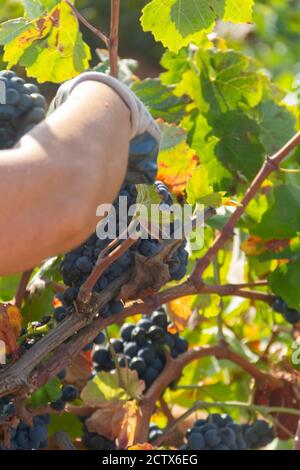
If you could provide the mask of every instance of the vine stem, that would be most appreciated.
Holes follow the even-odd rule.
[[[15,298],[14,303],[16,307],[21,308],[23,300],[25,299],[27,292],[27,286],[30,278],[33,271],[33,269],[21,273],[23,274],[22,275],[17,289]]]
[[[118,78],[118,59],[119,37],[119,31],[120,9],[120,0],[111,0],[111,22],[110,29],[109,48],[108,46],[109,52],[111,75]]]
[[[78,301],[84,304],[90,301],[93,289],[98,280],[105,271],[121,256],[132,246],[136,243],[137,240],[130,237],[118,246],[110,253],[105,257],[100,252],[96,265],[87,279],[82,285],[79,292]]]
[[[263,183],[273,171],[279,171],[279,166],[290,153],[293,150],[300,144],[300,131],[295,136],[274,155],[267,158],[245,194],[240,204],[225,225],[220,233],[215,239],[213,243],[204,256],[196,262],[195,268],[191,276],[192,281],[197,284],[201,283],[202,276],[205,270],[216,257],[220,249],[222,249],[228,240],[232,237],[235,226],[245,211],[249,204],[259,191]]]
[[[157,379],[148,390],[141,405],[141,419],[136,431],[136,442],[147,442],[149,423],[157,402],[161,397],[166,389],[174,380],[178,380],[181,375],[184,368],[193,361],[206,357],[212,356],[220,360],[225,359],[237,365],[254,378],[256,382],[273,390],[278,389],[283,387],[284,383],[281,379],[260,370],[256,365],[251,363],[245,358],[232,351],[223,343],[214,346],[193,348],[187,351],[176,359],[172,359],[169,354],[166,354],[166,364],[164,369]],[[298,411],[297,413],[300,415],[300,411]]]
[[[179,417],[176,421],[170,424],[162,435],[157,438],[153,443],[154,446],[160,446],[171,433],[177,428],[180,423],[188,418],[192,414],[196,411],[200,409],[219,408],[232,408],[243,409],[258,413],[266,417],[274,413],[282,413],[287,414],[296,415],[300,417],[300,410],[290,408],[278,407],[273,407],[257,405],[233,401],[231,402],[223,402],[217,401],[211,402],[207,402],[199,400],[195,402],[193,406]]]
[[[77,9],[74,4],[69,1],[70,0],[65,0],[65,2],[69,5],[77,19],[95,35],[105,44],[108,49],[109,47],[109,39],[103,32],[92,25]]]
[[[234,295],[246,298],[255,298],[269,303],[273,300],[274,296],[261,292],[250,291],[239,289],[239,285],[208,286],[200,285],[198,290],[189,281],[174,288],[169,289],[149,298],[144,302],[138,302],[126,308],[120,313],[108,318],[94,318],[101,308],[117,295],[121,286],[130,280],[131,272],[129,271],[112,283],[100,294],[93,294],[91,303],[87,306],[88,310],[83,313],[74,311],[73,314],[37,343],[15,363],[10,365],[0,372],[0,397],[10,394],[19,395],[26,392],[31,392],[41,387],[58,374],[63,368],[68,366],[83,347],[94,339],[98,333],[113,323],[121,323],[128,317],[137,314],[149,314],[156,308],[177,298],[198,293],[215,293],[219,295]],[[62,344],[76,332],[76,336],[70,339],[67,344]],[[52,351],[52,356],[42,363]]]

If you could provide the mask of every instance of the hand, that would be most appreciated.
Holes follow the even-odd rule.
[[[129,158],[125,184],[153,184],[155,180],[157,172],[157,161],[161,140],[161,135],[160,128],[144,105],[134,93],[128,87],[118,80],[108,75],[97,72],[87,72],[72,80],[67,82],[60,87],[54,101],[54,108],[58,107],[66,101],[71,93],[78,84],[84,81],[92,80],[101,82],[112,88],[121,98],[125,102],[131,113],[131,136]]]

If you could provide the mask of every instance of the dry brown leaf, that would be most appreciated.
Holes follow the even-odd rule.
[[[139,298],[143,298],[152,294],[160,290],[160,288],[170,280],[170,275],[168,265],[162,261],[154,258],[147,258],[137,253],[135,255],[135,264],[132,276],[129,282],[122,287],[120,297],[125,301]]]
[[[4,342],[6,347],[6,354],[11,354],[16,357],[18,350],[17,339],[20,335],[22,327],[22,318],[20,310],[15,306],[11,304],[8,303],[0,305],[0,340]]]
[[[124,406],[124,402],[112,401],[103,402],[103,405],[96,410],[85,422],[87,428],[89,432],[94,432],[105,437],[109,440],[115,440],[121,432],[122,425],[125,415],[126,411]]]
[[[136,401],[129,401],[124,405],[125,413],[120,432],[117,439],[118,445],[119,448],[123,449],[127,448],[133,444],[135,439],[136,431],[141,419],[141,415],[140,408]]]
[[[92,362],[90,356],[85,353],[86,352],[81,352],[73,359],[67,370],[66,382],[71,383],[75,385],[80,389],[84,387],[89,379],[91,375],[92,367]]]
[[[141,420],[140,409],[136,401],[132,400],[126,402],[118,401],[110,401],[104,402],[102,406],[96,409],[89,418],[85,422],[87,428],[89,432],[94,432],[105,437],[110,440],[117,440],[119,448],[126,448],[132,445],[134,441],[136,429]]]

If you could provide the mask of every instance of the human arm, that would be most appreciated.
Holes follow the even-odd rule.
[[[44,258],[67,250],[82,242],[92,231],[96,224],[96,208],[99,204],[113,201],[124,179],[127,166],[129,142],[131,134],[130,112],[126,105],[112,89],[104,84],[91,81],[85,81],[76,87],[68,100],[42,123],[24,137],[14,149],[0,152],[0,170],[1,186],[0,211],[1,219],[0,242],[0,276],[25,270],[41,262]]]

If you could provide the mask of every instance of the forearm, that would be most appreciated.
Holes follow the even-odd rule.
[[[96,219],[96,208],[99,204],[112,202],[121,186],[126,171],[130,130],[130,118],[129,111],[115,92],[104,85],[87,81],[76,88],[68,101],[43,123],[20,141],[18,148],[0,153],[0,171],[2,186],[0,205],[1,222],[0,241],[0,275],[23,270],[37,264],[44,258],[64,251],[83,241],[95,227]]]

